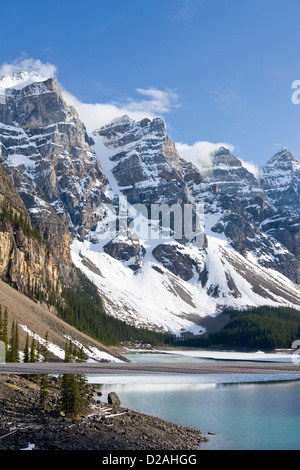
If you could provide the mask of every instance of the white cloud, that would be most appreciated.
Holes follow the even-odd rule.
[[[132,100],[129,104],[129,109],[138,110],[148,110],[148,112],[156,114],[165,114],[170,112],[179,106],[176,103],[179,97],[179,95],[171,90],[165,90],[165,91],[152,88],[144,89],[139,88],[135,91],[145,96],[149,97],[149,100],[136,101]]]
[[[186,160],[192,162],[199,170],[203,171],[211,169],[213,165],[213,157],[215,152],[221,148],[219,147],[224,147],[230,150],[230,152],[233,152],[234,146],[230,144],[226,143],[214,143],[203,141],[198,141],[191,145],[180,143],[176,143],[176,148],[180,156]]]
[[[143,88],[138,88],[136,92],[145,98],[139,100],[137,99],[129,98],[123,102],[103,103],[86,103],[82,102],[70,93],[60,84],[64,98],[68,104],[74,106],[78,113],[80,118],[84,123],[89,133],[102,126],[107,124],[116,118],[126,115],[137,121],[147,117],[151,119],[158,117],[164,118],[165,115],[178,108],[178,103],[179,95],[170,89],[162,90],[151,87],[147,89]],[[176,147],[180,156],[186,160],[191,162],[201,170],[209,170],[212,166],[212,159],[214,154],[220,147],[224,147],[233,152],[234,146],[227,143],[214,143],[203,141],[198,141],[191,145],[183,143],[176,143]],[[24,57],[11,63],[3,63],[0,67],[0,78],[4,75],[12,75],[19,72],[26,71],[33,71],[39,73],[44,79],[56,76],[57,67],[50,63],[44,63],[38,59]],[[251,162],[246,162],[240,159],[244,167],[251,172],[257,177],[259,177],[259,171],[257,166]],[[183,3],[186,7],[190,5],[189,1]],[[228,93],[225,98],[228,100]]]
[[[239,158],[244,168],[245,167],[251,174],[252,172],[258,181],[260,178],[260,172],[259,167],[252,162],[248,162],[243,160],[240,158]]]
[[[63,89],[63,95],[66,103],[75,107],[78,113],[80,118],[84,123],[89,133],[118,117],[126,115],[135,120],[140,120],[146,117],[152,119],[155,117],[161,117],[165,114],[170,113],[176,106],[177,94],[170,90],[165,91],[152,88],[144,89],[139,88],[136,92],[149,98],[147,99],[137,100],[130,98],[124,102],[104,103],[86,103],[82,102],[72,95],[67,90]]]
[[[186,160],[193,163],[200,171],[205,172],[209,172],[213,165],[213,157],[216,151],[217,151],[222,147],[227,148],[232,154],[236,148],[232,144],[226,143],[214,143],[203,141],[199,141],[191,145],[186,144],[182,143],[176,143],[176,148],[179,155]],[[243,167],[247,169],[251,173],[259,180],[260,174],[259,167],[252,162],[245,161],[239,157],[237,157],[241,162]]]
[[[66,102],[76,108],[80,118],[86,126],[88,133],[90,133],[96,129],[125,114],[135,120],[140,120],[146,117],[152,119],[156,117],[161,117],[177,108],[178,94],[169,89],[161,90],[151,87],[147,89],[143,88],[139,88],[135,91],[144,98],[140,99],[129,98],[123,102],[99,103],[84,103],[70,93],[60,84]],[[4,75],[12,75],[19,72],[26,71],[34,71],[46,79],[57,75],[57,67],[50,63],[44,63],[38,59],[23,57],[11,63],[3,63],[0,67],[0,77]]]
[[[40,59],[26,58],[16,60],[12,63],[3,63],[0,68],[0,77],[7,75],[12,75],[19,72],[28,71],[34,71],[46,79],[55,76],[57,70],[56,66],[50,63],[44,63],[39,60]]]

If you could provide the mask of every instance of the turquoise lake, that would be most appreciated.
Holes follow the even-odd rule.
[[[209,442],[201,444],[200,449],[207,450],[300,450],[300,380],[282,380],[280,376],[277,381],[271,381],[267,378],[259,376],[252,376],[234,377],[227,375],[212,375],[202,376],[181,375],[158,377],[153,376],[119,377],[108,377],[105,383],[101,383],[101,378],[94,377],[92,382],[98,384],[103,396],[103,402],[108,393],[112,391],[117,393],[121,401],[121,406],[126,407],[167,420],[174,423],[202,430],[203,434],[208,438]],[[178,361],[183,362],[187,360],[175,354],[172,358],[162,354],[132,354],[127,356],[134,362]],[[206,360],[191,357],[188,361],[193,361]],[[217,434],[208,435],[209,431]]]

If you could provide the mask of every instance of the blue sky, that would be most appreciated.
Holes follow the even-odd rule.
[[[227,143],[233,145],[236,156],[260,166],[280,148],[288,147],[300,161],[300,106],[292,103],[292,82],[300,79],[300,0],[89,0],[54,0],[50,2],[13,0],[14,2],[3,1],[1,6],[0,51],[0,72],[16,71],[20,65],[36,64],[55,72],[57,79],[73,102],[81,108],[84,116],[93,116],[91,126],[98,120],[95,113],[99,113],[99,126],[116,112],[128,111],[134,117],[157,114],[165,119],[168,132],[172,139],[194,148],[196,142]],[[100,106],[80,106],[96,103]]]

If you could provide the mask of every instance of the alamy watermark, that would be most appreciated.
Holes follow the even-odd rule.
[[[0,88],[0,104],[1,104],[5,105],[6,101],[6,95],[5,90],[1,90]]]
[[[299,364],[300,360],[300,340],[295,340],[292,344],[291,348],[295,350],[292,355],[292,362],[295,363]]]
[[[144,240],[175,240],[179,241],[184,240],[200,248],[203,247],[204,239],[204,207],[202,203],[192,204],[182,204],[176,203],[171,206],[165,203],[161,204],[151,204],[148,206],[144,204],[128,204],[126,196],[119,197],[118,205],[101,205],[98,210],[102,223],[97,226],[96,234],[99,239],[104,240],[106,239],[111,240],[118,238],[138,238]]]
[[[6,361],[5,344],[3,341],[0,341],[0,363],[5,363]]]
[[[300,80],[294,80],[292,84],[292,89],[296,89],[295,90],[292,95],[292,103],[296,105],[300,104]]]

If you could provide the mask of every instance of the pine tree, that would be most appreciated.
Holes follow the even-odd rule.
[[[42,374],[41,378],[40,379],[40,394],[39,398],[40,404],[44,410],[47,408],[49,395],[49,379],[47,374]]]
[[[49,360],[49,347],[48,332],[46,332],[45,339],[45,344],[42,351],[43,357],[43,362],[48,362]]]
[[[35,363],[36,362],[40,362],[41,356],[41,346],[39,342],[37,342],[36,351]]]
[[[67,415],[74,417],[80,413],[87,403],[87,395],[86,384],[87,382],[85,376],[82,374],[73,374],[63,374],[61,377],[61,404],[62,408]],[[72,362],[79,357],[80,362],[82,359],[82,354],[70,341],[66,343],[65,350],[65,362]]]
[[[36,357],[36,346],[35,339],[33,338],[31,343],[30,354],[30,362],[32,363],[37,362]]]
[[[19,362],[19,338],[18,327],[18,323],[13,320],[11,330],[11,334],[9,346],[7,352],[7,358],[8,362]]]
[[[18,322],[15,322],[15,332],[14,347],[14,351],[15,361],[18,362],[20,361],[19,352],[19,331]]]
[[[4,313],[3,325],[2,332],[2,341],[3,341],[5,345],[6,353],[7,355],[8,343],[8,312],[7,308],[5,308]]]
[[[30,358],[29,343],[29,336],[27,332],[26,341],[26,342],[24,350],[24,363],[28,363],[30,362]]]
[[[68,342],[66,342],[65,347],[65,357],[64,362],[72,362],[72,346],[70,341]]]

